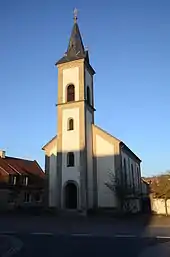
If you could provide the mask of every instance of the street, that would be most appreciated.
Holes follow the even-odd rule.
[[[58,256],[62,257],[73,256],[77,257],[80,256],[91,256],[91,254],[101,257],[111,255],[123,257],[126,256],[128,257],[139,256],[142,252],[150,247],[165,243],[170,240],[166,239],[144,238],[113,237],[95,237],[79,235],[65,236],[50,235],[46,234],[46,235],[35,234],[29,235],[19,234],[12,237],[18,242],[21,242],[21,247],[15,250],[15,246],[13,246],[14,251],[13,254],[17,257],[30,257],[40,256],[44,257],[47,256],[51,257]],[[4,257],[7,255],[2,255]]]
[[[161,220],[156,224],[144,226],[137,222],[103,219],[88,219],[84,218],[72,219],[64,219],[56,217],[40,217],[36,216],[28,217],[17,216],[15,217],[1,217],[0,222],[0,230],[2,246],[6,245],[7,250],[0,246],[0,252],[2,257],[16,256],[16,257],[53,256],[59,256],[63,257],[72,256],[85,256],[93,254],[93,255],[104,256],[110,254],[122,257],[126,256],[129,257],[134,256],[147,257],[153,254],[154,257],[160,256],[165,257],[169,256],[170,252],[170,226],[165,226]],[[7,243],[5,244],[5,239]]]

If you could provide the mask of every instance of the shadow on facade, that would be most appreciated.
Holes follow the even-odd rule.
[[[142,185],[141,175],[136,173],[135,164],[132,171],[128,165],[125,170],[119,155],[110,155],[94,157],[92,159],[88,159],[87,152],[83,151],[77,152],[74,151],[74,165],[69,166],[68,153],[58,153],[58,165],[56,162],[56,156],[53,154],[45,157],[45,169],[46,173],[45,186],[45,206],[48,207],[57,205],[57,209],[72,209],[87,210],[90,215],[102,215],[122,217],[126,218],[134,215],[145,214],[145,217],[150,216],[151,212],[149,193],[149,188],[146,184],[144,188]],[[108,184],[112,185],[109,188]],[[86,164],[86,159],[88,160]]]
[[[42,230],[45,228],[49,231],[56,229],[68,233],[68,228],[71,228],[71,233],[98,233],[107,235],[115,233],[136,233],[134,230],[142,235],[147,229],[151,219],[151,217],[146,208],[140,207],[144,205],[147,205],[147,201],[143,199],[147,197],[147,192],[144,194],[132,195],[132,194],[125,199],[125,203],[130,202],[133,212],[127,212],[123,209],[121,204],[117,202],[116,197],[117,192],[108,188],[106,184],[110,181],[110,172],[114,171],[115,178],[119,178],[128,182],[128,176],[123,175],[123,170],[120,156],[111,155],[101,156],[93,158],[93,162],[88,160],[88,165],[86,165],[86,152],[81,153],[75,153],[74,163],[74,167],[67,167],[67,153],[59,154],[59,162],[57,166],[56,155],[46,156],[46,162],[45,167],[46,171],[45,184],[44,207],[32,207],[22,210],[17,211],[15,215],[12,214],[9,219],[5,218],[9,227],[15,216],[18,221],[17,226],[22,226],[22,230],[29,222],[29,228],[35,225]],[[49,208],[49,192],[52,192],[55,187],[53,199],[53,205],[61,198],[60,206],[65,208],[63,210],[71,210],[70,212],[62,213],[62,211],[58,211],[58,206],[56,207]],[[93,195],[91,201],[89,198],[88,189],[92,189]],[[61,167],[64,167],[64,171],[66,174],[61,175],[57,172],[61,172]],[[88,209],[87,215],[82,215],[83,209]],[[60,176],[58,183],[55,173]],[[75,209],[78,209],[78,212],[71,212]],[[49,173],[51,176],[51,183],[49,180]],[[141,208],[136,212],[135,210],[139,207]],[[60,192],[56,190],[59,186]],[[38,216],[38,219],[37,219],[32,216]],[[49,184],[51,184],[51,188],[49,188]],[[136,206],[137,201],[139,206]],[[50,167],[51,171],[52,175],[50,173]]]
[[[66,177],[63,173],[61,180],[63,185],[60,189],[59,195],[63,201],[60,206],[64,208],[64,212],[57,212],[58,217],[62,224],[68,225],[73,224],[76,229],[75,233],[88,233],[98,233],[99,230],[106,234],[118,232],[120,234],[135,234],[142,235],[148,231],[150,222],[151,222],[152,218],[150,210],[149,191],[149,187],[142,188],[141,184],[138,185],[138,192],[137,194],[134,187],[138,183],[133,183],[132,192],[124,198],[124,205],[132,207],[127,209],[121,203],[116,201],[117,193],[115,189],[108,188],[107,183],[111,181],[110,173],[113,172],[116,183],[117,177],[121,183],[129,183],[130,179],[141,181],[135,174],[132,175],[126,168],[127,174],[123,174],[124,169],[123,169],[121,160],[119,155],[114,155],[98,156],[97,158],[93,158],[93,163],[91,166],[86,154],[86,153],[79,153],[75,152],[75,167],[67,167],[67,153],[60,154],[60,158],[63,157],[59,161],[62,165],[67,175]],[[46,206],[49,206],[49,193],[51,189],[49,187],[49,177],[50,167],[58,167],[55,162],[56,158],[55,154],[48,157],[46,155]],[[73,208],[67,208],[70,204],[74,207],[75,202],[79,202],[79,198],[81,198],[80,209],[81,211],[74,213],[66,211]],[[72,192],[73,199],[69,204],[68,201],[69,194],[65,198],[65,194],[68,188],[64,188],[70,184],[73,188],[67,191]],[[92,184],[93,194],[93,204],[91,207],[89,196],[86,191]],[[87,216],[80,215],[82,210],[90,205],[87,211]],[[83,165],[79,165],[78,159],[80,154],[80,160]],[[75,190],[79,195],[75,200]],[[88,161],[86,166],[85,162],[86,157]],[[56,180],[54,180],[54,185],[56,184]],[[135,166],[133,170],[135,171]],[[52,208],[47,208],[51,210]]]
[[[130,219],[135,216],[142,217],[143,224],[147,224],[150,218],[150,212],[149,191],[142,192],[142,187],[138,184],[138,194],[135,193],[135,183],[133,183],[132,191],[125,196],[123,205],[116,189],[116,184],[117,178],[124,186],[134,179],[134,181],[138,181],[140,179],[134,174],[129,173],[128,166],[126,170],[127,174],[124,174],[124,171],[121,160],[119,155],[110,155],[94,157],[92,160],[87,158],[87,154],[84,150],[80,152],[74,152],[74,166],[67,166],[67,153],[59,153],[58,158],[58,166],[56,162],[56,157],[53,153],[51,156],[46,156],[45,161],[45,169],[46,173],[44,191],[44,196],[41,197],[45,201],[38,205],[25,204],[16,212],[30,213],[38,215],[42,215],[46,209],[49,214],[52,209],[58,210],[57,201],[60,201],[59,207],[65,209],[78,209],[80,212],[86,210],[90,217],[114,217],[126,219]],[[49,208],[50,204],[49,199],[51,192],[52,194],[53,208]],[[3,202],[4,192],[1,188],[0,195],[1,203]],[[8,197],[11,197],[6,194],[6,204],[10,204]],[[112,184],[113,188],[107,186],[108,182]],[[61,166],[64,168],[64,173],[62,174]],[[109,174],[113,173],[113,181]],[[49,179],[49,173],[51,177],[51,183]],[[29,187],[30,193],[33,188]],[[88,160],[86,165],[86,159]]]
[[[44,194],[45,182],[44,178],[40,178],[36,179],[38,178],[32,174],[27,176],[29,176],[29,181],[28,185],[23,185],[21,175],[16,176],[16,183],[12,184],[10,180],[8,175],[4,179],[4,175],[0,182],[0,213],[14,213],[14,212],[18,213],[23,212],[28,213],[33,209],[43,209],[44,203]]]

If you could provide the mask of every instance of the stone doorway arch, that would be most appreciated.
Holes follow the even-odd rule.
[[[78,201],[78,191],[77,186],[74,182],[70,181],[68,182],[67,182],[64,188],[64,198],[65,208],[68,209],[77,209]]]

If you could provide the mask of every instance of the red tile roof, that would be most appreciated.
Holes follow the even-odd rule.
[[[3,169],[3,171],[8,173],[9,174],[16,174],[16,172],[12,167],[7,164],[9,163],[6,163],[5,159],[0,158],[0,166],[2,171]]]
[[[23,159],[22,159],[11,157],[6,156],[5,158],[0,158],[0,168],[7,172],[9,174],[24,174],[24,175],[28,174],[32,174],[40,177],[43,178],[45,177],[45,174],[41,168],[35,160],[34,161]]]

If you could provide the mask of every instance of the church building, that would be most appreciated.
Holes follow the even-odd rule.
[[[129,149],[125,143],[105,131],[94,123],[94,114],[95,110],[94,103],[94,91],[93,78],[96,72],[91,65],[88,51],[84,47],[77,20],[77,15],[75,11],[74,16],[74,22],[67,50],[63,57],[56,62],[56,66],[58,70],[58,93],[57,112],[58,118],[56,135],[42,148],[45,153],[46,188],[47,192],[47,203],[49,207],[55,207],[62,210],[73,209],[80,211],[85,211],[96,208],[111,208],[116,209],[120,206],[118,197],[115,191],[110,189],[107,185],[110,179],[110,174],[114,177],[123,177],[128,185],[131,185],[140,191],[141,181],[140,158]],[[139,210],[139,205],[134,198],[134,202]]]

